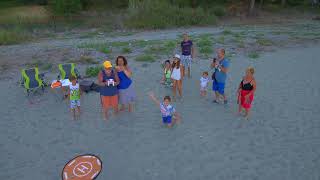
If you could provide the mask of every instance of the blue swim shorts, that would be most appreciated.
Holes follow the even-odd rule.
[[[163,123],[166,124],[170,124],[172,121],[172,116],[165,116],[167,117],[162,117]]]
[[[224,95],[225,83],[220,83],[216,81],[213,81],[213,83],[212,90],[216,92],[216,90],[219,94]]]

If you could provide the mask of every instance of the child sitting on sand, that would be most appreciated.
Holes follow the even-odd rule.
[[[73,119],[76,119],[76,116],[80,117],[80,97],[82,93],[80,89],[79,84],[77,82],[76,77],[72,76],[71,75],[69,79],[71,83],[69,86],[68,93],[68,94],[70,101],[70,106],[73,117]]]
[[[152,100],[158,105],[156,106],[160,106],[160,110],[162,115],[162,122],[169,128],[170,128],[176,123],[180,121],[180,117],[178,113],[177,113],[175,109],[170,103],[171,103],[171,99],[170,96],[165,96],[163,100],[163,102],[160,102],[155,96],[152,92],[149,95]]]
[[[202,77],[200,79],[200,95],[203,97],[207,95],[207,89],[209,81],[208,74],[208,73],[206,70],[204,73],[203,71]]]
[[[171,64],[170,60],[166,60],[164,64],[164,71],[163,76],[161,80],[161,84],[163,84],[168,87],[172,87],[173,84],[171,78],[171,73],[172,71]]]

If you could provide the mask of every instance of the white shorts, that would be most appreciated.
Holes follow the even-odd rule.
[[[181,55],[181,62],[184,67],[191,67],[192,58],[191,55],[185,56],[186,55]]]
[[[207,91],[207,86],[202,87],[201,85],[200,90],[201,91]]]
[[[76,107],[80,107],[80,100],[70,100],[70,107],[71,109],[75,109]]]

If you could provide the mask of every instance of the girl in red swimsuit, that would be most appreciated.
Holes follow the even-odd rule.
[[[253,67],[249,67],[246,71],[246,75],[243,78],[243,79],[239,85],[238,92],[238,96],[239,112],[237,113],[241,114],[243,109],[245,110],[245,118],[248,119],[251,107],[252,102],[254,98],[254,94],[256,89],[256,82],[253,75],[254,75],[254,71],[255,71]]]

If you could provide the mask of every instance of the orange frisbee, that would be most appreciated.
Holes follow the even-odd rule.
[[[62,180],[93,180],[98,176],[102,169],[102,161],[96,156],[95,155],[85,154],[86,155],[81,155],[76,157],[68,162],[64,167],[62,173]]]

